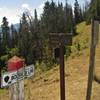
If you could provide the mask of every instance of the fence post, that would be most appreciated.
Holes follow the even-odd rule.
[[[98,42],[98,39],[99,35],[98,37],[99,33],[99,21],[98,20],[94,18],[93,20],[92,18],[92,34],[91,41],[90,54],[89,68],[88,78],[87,91],[86,100],[91,100],[92,88],[92,83],[94,76],[95,60],[95,52],[96,46]]]
[[[60,88],[61,100],[65,100],[65,73],[64,70],[65,72],[64,67],[64,47],[62,43],[61,42],[60,49]]]

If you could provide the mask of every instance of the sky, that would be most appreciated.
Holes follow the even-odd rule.
[[[39,17],[43,11],[44,4],[47,0],[4,0],[0,0],[0,26],[2,22],[2,19],[5,15],[7,17],[9,24],[13,24],[18,23],[20,18],[23,11],[28,10],[29,10],[32,15],[34,15],[34,10],[36,7],[38,14]],[[82,7],[84,5],[85,1],[91,1],[89,0],[78,0],[79,3]],[[72,5],[73,7],[75,0],[68,0],[68,3]],[[63,3],[64,5],[66,0],[53,0],[54,2],[58,2],[58,1]],[[50,0],[48,0],[48,1],[52,1]]]

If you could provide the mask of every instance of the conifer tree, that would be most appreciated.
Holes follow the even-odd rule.
[[[57,13],[56,17],[57,15],[57,24],[56,22],[57,33],[61,33],[64,32],[62,33],[66,32],[64,30],[65,24],[64,26],[65,21],[64,17],[65,19],[64,12],[65,14],[63,4],[58,2]]]
[[[3,51],[5,51],[7,50],[5,49],[10,47],[10,41],[11,43],[10,38],[10,30],[8,24],[7,18],[5,17],[3,17],[1,28],[2,28],[2,33],[3,37],[2,35],[2,41]]]
[[[19,36],[20,34],[18,42],[18,46],[20,53],[21,56],[25,58],[26,62],[26,63],[30,63],[32,58],[29,59],[29,55],[27,54],[31,54],[32,55],[30,51],[30,50],[32,47],[31,48],[32,38],[32,33],[30,31],[29,26],[26,15],[27,14],[23,13],[20,23],[20,31]]]
[[[12,23],[11,28],[11,43],[12,41],[11,46],[11,47],[15,48],[13,47],[17,46],[18,40],[18,35],[17,31],[14,26]]]
[[[90,3],[89,5],[88,3],[88,7],[86,8],[88,8],[86,12],[86,21],[88,25],[90,23],[92,18],[95,16],[96,16],[100,17],[100,0],[91,0]]]
[[[75,0],[74,9],[74,13],[75,23],[77,24],[81,22],[82,20],[81,19],[80,8],[79,4],[77,0]]]

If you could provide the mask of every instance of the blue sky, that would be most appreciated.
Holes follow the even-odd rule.
[[[7,17],[10,24],[13,23],[18,23],[21,15],[24,10],[28,9],[32,14],[33,16],[33,12],[36,7],[38,14],[39,16],[43,11],[44,2],[48,0],[1,0],[0,1],[0,25],[2,21],[2,17],[5,16]],[[86,1],[91,1],[89,0],[78,0],[78,1],[81,6],[85,4],[83,3]],[[68,0],[69,4],[73,5],[75,0]],[[60,1],[64,3],[65,5],[65,0],[53,0],[56,2]],[[49,0],[50,1],[52,0]]]

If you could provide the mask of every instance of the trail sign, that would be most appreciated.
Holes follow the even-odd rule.
[[[29,65],[31,66],[28,66],[24,68],[19,69],[18,71],[10,72],[3,73],[1,79],[1,87],[4,87],[9,86],[15,83],[17,83],[15,82],[22,80],[25,76],[27,78],[28,77],[32,77],[30,76],[34,75],[34,65]]]
[[[51,48],[60,48],[60,90],[61,98],[60,96],[61,100],[65,100],[65,78],[64,65],[64,46],[71,46],[72,44],[72,34],[70,33],[71,34],[66,33],[68,34],[64,33],[50,33],[49,36],[49,43]]]
[[[52,48],[59,47],[60,47],[61,43],[63,45],[71,46],[72,44],[72,33],[50,33],[49,36],[49,41],[50,45]]]

